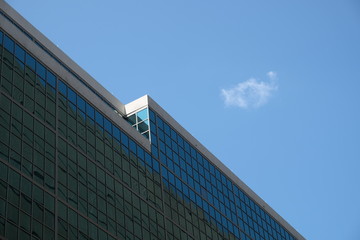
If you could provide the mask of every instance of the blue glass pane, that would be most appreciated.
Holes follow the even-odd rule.
[[[77,104],[78,108],[84,112],[86,112],[86,105],[84,99],[82,98],[78,95],[77,96]]]
[[[107,132],[111,134],[112,132],[112,124],[108,119],[104,118],[104,128]]]
[[[146,152],[145,153],[145,160],[148,165],[151,166],[152,164],[151,156]]]
[[[149,112],[150,120],[154,122],[156,121],[156,117],[154,112],[153,111],[149,109]]]
[[[128,136],[121,131],[121,140],[122,144],[125,144],[123,145],[128,146]]]
[[[163,123],[162,119],[158,116],[157,117],[157,124],[160,129],[163,129]]]
[[[178,142],[179,146],[183,147],[184,140],[183,139],[179,134],[178,137]]]
[[[14,41],[9,38],[9,37],[5,35],[4,38],[4,46],[6,49],[12,53],[14,52]]]
[[[116,139],[119,141],[120,141],[120,131],[117,127],[113,126],[113,135],[115,138]]]
[[[142,110],[138,112],[137,111],[137,116],[138,122],[142,121],[148,118],[148,113],[147,109],[143,109],[145,110]]]
[[[134,153],[136,153],[136,145],[134,141],[130,139],[129,140],[129,144],[130,150]]]
[[[169,182],[174,185],[175,185],[175,179],[174,175],[170,172],[169,173]]]
[[[144,157],[144,150],[139,146],[137,146],[137,154],[142,160]]]
[[[168,171],[163,165],[162,167],[162,176],[167,179],[168,177]]]
[[[36,72],[41,78],[45,79],[46,75],[46,70],[44,66],[38,62],[36,62]]]
[[[88,116],[92,119],[94,119],[95,111],[94,109],[90,104],[86,103],[86,112]]]
[[[45,88],[46,87],[46,83],[45,80],[41,79],[43,78],[38,78],[39,81],[41,86]]]
[[[16,44],[15,49],[15,54],[17,58],[23,62],[25,62],[25,52],[20,46]]]
[[[158,158],[159,156],[159,152],[157,147],[153,145],[151,145],[151,153],[154,157]]]
[[[164,123],[164,128],[165,132],[169,137],[170,135],[170,128],[168,124]]]
[[[97,123],[101,126],[103,126],[104,118],[102,114],[97,111],[95,113],[95,119]]]
[[[34,71],[35,71],[35,60],[32,56],[27,53],[26,54],[26,66],[27,66]]]
[[[49,71],[47,73],[47,81],[52,87],[56,88],[56,78],[54,74]]]
[[[71,88],[68,88],[68,100],[69,100],[74,104],[76,104],[77,95],[76,94]]]
[[[67,96],[67,88],[66,84],[64,84],[60,79],[58,82],[58,89],[61,94],[65,96]]]
[[[150,124],[150,128],[153,133],[156,133],[156,126],[151,120]]]
[[[2,45],[3,41],[3,32],[0,31],[0,45]]]
[[[172,128],[171,131],[171,138],[174,140],[178,139],[177,138],[177,134]]]
[[[153,134],[151,129],[151,143],[156,146],[157,146],[157,140],[156,135]]]
[[[157,160],[153,159],[153,168],[156,172],[160,173],[159,164],[159,162]]]

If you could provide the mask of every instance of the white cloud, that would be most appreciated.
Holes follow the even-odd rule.
[[[222,89],[220,94],[224,97],[224,101],[227,106],[234,106],[246,109],[249,108],[257,108],[267,103],[272,94],[278,89],[277,82],[276,84],[277,76],[276,72],[271,71],[267,73],[269,81],[259,81],[255,78],[251,78],[243,82],[238,83],[237,85],[232,88],[228,89]]]
[[[273,71],[269,71],[267,74],[267,76],[268,76],[270,80],[274,80],[277,79],[277,73]]]

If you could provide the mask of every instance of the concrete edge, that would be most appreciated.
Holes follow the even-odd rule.
[[[142,109],[147,107],[148,105],[148,95],[144,95],[144,96],[137,99],[125,105],[125,115],[128,116]]]

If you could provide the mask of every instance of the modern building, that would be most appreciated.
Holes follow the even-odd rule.
[[[123,104],[105,89],[5,2],[0,0],[0,164],[0,239],[60,239],[99,239],[103,240],[124,239],[186,239],[299,240],[305,239],[178,123],[149,96],[144,96],[128,104]]]

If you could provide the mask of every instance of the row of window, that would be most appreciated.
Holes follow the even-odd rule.
[[[43,83],[45,84],[46,83],[50,84],[53,88],[56,88],[56,79],[54,74],[47,69],[40,63],[37,61],[20,46],[17,44],[10,38],[6,35],[5,34],[3,40],[4,52],[4,56],[7,55],[4,59],[5,61],[9,61],[10,65],[11,64],[15,61],[19,63],[23,70],[25,66],[32,70],[35,73],[43,80],[41,81],[47,81]],[[1,31],[0,33],[0,44],[2,41],[2,37],[3,33]]]
[[[20,56],[15,57],[9,52],[7,48],[1,48],[0,52],[3,52],[2,61],[0,61],[1,73],[1,89],[10,96],[11,96],[20,104],[25,106],[30,112],[34,112],[38,117],[45,121],[53,127],[55,127],[55,89],[52,85],[55,80],[55,76],[51,72],[41,71],[36,74],[32,69],[38,68],[42,70],[43,66],[39,64],[29,55],[24,55],[22,60],[18,58]],[[29,59],[27,64],[25,65],[22,61],[25,61],[25,57]],[[22,49],[16,44],[15,49]],[[46,76],[47,80],[41,79]],[[37,74],[45,75],[41,77]],[[15,47],[8,47],[9,48],[13,48]]]
[[[206,211],[209,213],[208,206],[209,208],[209,206],[205,200],[204,202],[198,194],[197,194],[190,188],[185,184],[184,184],[170,172],[168,172],[166,168],[163,168],[163,175],[165,179],[169,176],[168,182],[169,180],[173,183],[172,184],[177,186],[178,190],[177,192],[182,196],[184,196],[188,199],[190,199],[195,202]],[[218,211],[215,212],[219,213],[217,215],[216,214],[219,225],[223,224],[225,228],[232,227],[232,229],[235,229],[234,225],[226,220],[223,216],[222,218],[221,215]],[[190,171],[193,169],[184,167],[181,170],[184,173],[183,176],[186,176],[187,173],[186,170]],[[165,163],[162,161],[163,165],[169,166],[170,161]],[[192,177],[188,176],[189,181],[193,181]],[[175,131],[172,131],[173,137],[175,137]],[[234,230],[237,232],[237,236],[239,237],[239,233],[238,230]],[[162,123],[164,124],[162,120],[158,117]],[[161,152],[160,154],[160,158],[161,158],[162,154]],[[210,205],[210,209],[215,210],[211,207]],[[185,145],[188,146],[187,144],[185,141]],[[168,132],[170,132],[170,129],[168,129]],[[180,172],[180,168],[178,168],[179,172]],[[165,184],[166,187],[169,184]],[[165,127],[165,129],[167,125],[166,123]],[[213,216],[215,219],[215,214]],[[167,182],[166,179],[165,182]],[[159,132],[161,131],[160,129]],[[214,212],[216,211],[211,211]]]
[[[9,239],[17,239],[17,234],[20,239],[30,239],[31,233],[35,239],[41,239],[45,236],[49,236],[48,239],[54,239],[54,234],[53,230],[54,228],[55,216],[54,212],[55,205],[55,201],[53,196],[45,191],[41,188],[31,183],[27,178],[22,176],[16,171],[11,168],[8,168],[6,164],[0,162],[0,235],[8,238]]]
[[[54,191],[55,141],[55,135],[50,129],[46,127],[39,121],[23,110],[4,95],[0,93],[0,110],[2,114],[2,121],[0,121],[0,132],[1,130],[0,142],[2,159],[8,159],[12,165],[26,174],[40,184],[44,186],[50,191]]]
[[[222,225],[235,229],[234,225],[243,226],[241,229],[251,236],[258,234],[264,238],[267,233],[272,234],[275,239],[280,236],[285,239],[292,239],[293,237],[288,233],[256,204],[250,199],[235,185],[211,163],[198,152],[172,128],[157,115],[157,133],[159,140],[160,159],[163,166],[163,170],[162,174],[165,179],[178,189],[179,194],[185,196],[195,202]],[[242,219],[242,215],[237,216],[236,207],[243,208],[243,212],[249,213]],[[266,234],[264,231],[272,228],[276,231],[269,230]],[[262,218],[264,221],[259,222],[257,217]],[[220,216],[219,211],[227,217]],[[252,226],[246,229],[246,225]],[[200,196],[207,200],[203,201]],[[208,200],[211,205],[207,204]]]
[[[171,187],[169,188],[165,188],[164,191],[165,215],[170,218],[185,230],[197,239],[201,236],[205,235],[207,236],[199,239],[236,239],[235,235],[227,233],[214,221],[209,221],[204,212],[203,209],[198,206],[194,203],[188,200],[183,200],[175,190]],[[246,239],[245,237],[241,239]]]
[[[190,200],[199,206],[202,211],[209,211],[208,208],[209,206],[207,202],[202,200],[202,198],[194,191],[194,187],[188,186],[188,184],[183,184],[183,182],[170,171],[167,170],[172,166],[168,166],[173,162],[164,162],[164,154],[163,154],[160,145],[160,159],[163,166],[162,169],[162,173],[164,185],[165,188],[174,188],[175,193],[186,200],[183,202],[190,202]],[[230,222],[228,222],[217,210],[218,216],[218,224],[223,232],[229,232],[228,228],[232,228],[232,232],[236,232],[236,236],[240,239],[240,234],[238,229]],[[155,126],[155,122],[162,124],[166,128],[169,133],[172,132],[173,136],[180,139],[179,141],[188,146],[190,152],[190,145],[184,140],[162,120],[159,116],[155,117],[155,113],[152,119],[151,114],[150,115],[151,124]],[[185,173],[183,175],[188,177],[189,181],[193,181],[193,176],[187,176],[188,172],[192,171],[192,168],[180,167],[178,165],[178,172],[179,176],[181,172]],[[157,133],[163,131],[159,128],[152,128],[152,134],[154,134],[154,138],[152,140],[152,145],[157,135]],[[162,141],[159,136],[159,142],[161,145]],[[171,184],[168,182],[171,181]]]

